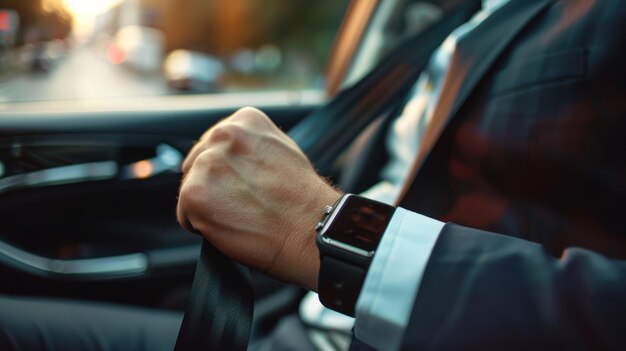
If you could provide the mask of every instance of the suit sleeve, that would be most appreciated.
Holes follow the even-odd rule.
[[[609,349],[626,349],[626,261],[613,260],[588,250],[577,248],[568,248],[559,259],[548,255],[541,245],[515,238],[472,229],[448,223],[442,230],[428,262],[413,308],[403,343],[403,349],[444,350],[473,349],[487,350],[576,349],[602,350]]]

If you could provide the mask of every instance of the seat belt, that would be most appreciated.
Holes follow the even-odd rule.
[[[481,0],[459,0],[456,5],[446,12],[440,20],[419,34],[404,41],[394,50],[381,59],[379,66],[354,85],[343,91],[329,103],[311,114],[289,131],[289,135],[302,149],[322,175],[330,174],[335,160],[368,125],[379,117],[392,118],[397,116],[402,103],[426,66],[432,54],[452,31],[470,19],[481,7]]]
[[[253,312],[253,291],[249,280],[239,268],[229,259],[203,239],[199,258],[187,307],[175,347],[174,351],[230,350],[228,351],[246,351],[249,342]]]

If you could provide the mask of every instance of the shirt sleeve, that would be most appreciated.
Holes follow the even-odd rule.
[[[422,278],[431,253],[445,223],[401,208],[397,208],[381,240],[368,272],[356,306],[355,336],[360,340],[370,346],[382,351],[399,349],[409,321],[411,311]]]

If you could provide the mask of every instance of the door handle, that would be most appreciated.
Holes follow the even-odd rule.
[[[162,173],[170,171],[177,172],[181,171],[182,164],[184,157],[177,149],[167,144],[159,144],[156,148],[156,153],[155,157],[134,162],[122,167],[120,174],[123,179],[146,179]]]
[[[81,163],[55,167],[12,175],[0,179],[0,194],[15,190],[53,185],[87,182],[91,181],[113,179],[119,176],[122,179],[147,179],[165,172],[180,172],[183,159],[183,155],[175,147],[163,143],[156,146],[155,157],[137,161],[120,167],[117,162],[112,160],[104,161]]]

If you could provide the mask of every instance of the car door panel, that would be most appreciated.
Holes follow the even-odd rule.
[[[0,293],[38,295],[95,299],[153,306],[180,307],[189,286],[199,251],[200,238],[181,229],[175,218],[176,197],[180,180],[180,165],[186,153],[196,139],[209,127],[239,107],[227,107],[148,111],[22,112],[2,112],[0,119]],[[317,103],[276,106],[267,106],[263,108],[281,128],[288,129],[313,110]],[[261,287],[260,295],[271,292],[273,283],[254,275]]]

